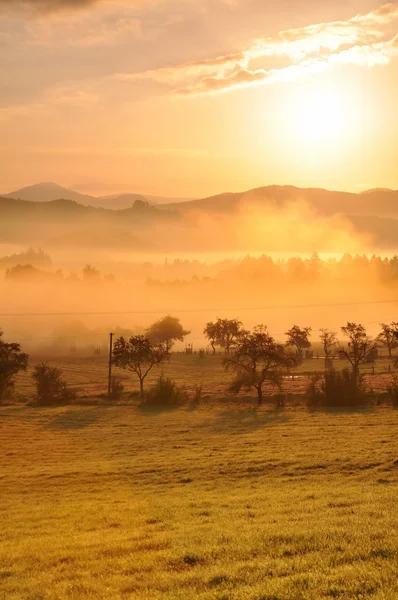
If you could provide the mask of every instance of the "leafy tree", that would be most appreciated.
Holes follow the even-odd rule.
[[[243,332],[242,323],[237,319],[222,319],[218,318],[216,322],[208,322],[204,330],[204,334],[209,340],[215,354],[215,346],[217,345],[223,347],[226,354],[229,354]]]
[[[244,332],[242,328],[242,323],[237,319],[218,319],[217,323],[218,323],[220,330],[219,340],[219,345],[224,348],[226,354],[230,354],[230,353],[234,346],[236,346],[238,342],[240,337]]]
[[[48,406],[60,404],[68,404],[72,402],[76,399],[76,391],[69,387],[63,377],[62,370],[55,367],[51,367],[48,363],[43,362],[35,366],[32,377],[36,387],[36,394],[39,405]]]
[[[150,339],[152,343],[159,345],[160,344],[164,345],[168,353],[173,347],[175,341],[183,341],[184,337],[190,334],[190,331],[184,329],[179,319],[168,315],[152,324],[146,331],[146,335]]]
[[[343,334],[349,338],[348,349],[341,348],[350,364],[351,364],[354,377],[358,380],[360,364],[368,362],[373,358],[376,347],[376,343],[372,338],[368,336],[363,325],[351,322],[347,322],[347,325],[341,328]]]
[[[258,403],[259,407],[263,402],[263,388],[265,381],[269,382],[280,389],[282,374],[287,368],[295,364],[295,359],[288,351],[284,345],[276,342],[270,335],[265,326],[258,326],[251,332],[244,332],[238,339],[236,348],[231,356],[224,359],[224,365],[227,370],[232,369],[236,374],[236,378],[231,387],[231,391],[237,392],[243,387],[249,389],[253,387],[257,393]]]
[[[26,371],[28,364],[28,355],[22,352],[20,344],[16,343],[7,343],[2,340],[3,333],[0,329],[0,400],[4,399],[7,394],[11,392],[14,386],[14,377],[21,371]]]
[[[320,329],[320,339],[323,345],[325,356],[325,358],[329,360],[333,356],[334,350],[338,347],[337,333],[331,330],[325,329]]]
[[[169,353],[165,346],[161,345],[154,345],[149,339],[141,335],[136,336],[132,336],[128,341],[121,337],[115,341],[113,349],[113,364],[120,368],[129,370],[135,373],[139,379],[140,387],[140,395],[144,398],[144,382],[147,376],[154,366],[157,366],[169,359]]]
[[[216,352],[216,346],[218,342],[220,336],[219,335],[219,328],[217,324],[218,323],[208,322],[205,327],[203,332],[205,336],[209,341],[211,348],[212,346],[213,354],[217,353]]]
[[[376,341],[383,345],[387,348],[389,356],[392,357],[392,350],[398,347],[398,322],[392,322],[389,324],[383,323],[379,324],[382,330],[381,333],[377,336]]]
[[[86,281],[95,281],[100,279],[100,271],[96,268],[88,264],[83,268],[82,275],[83,273],[83,280]]]
[[[304,349],[310,348],[311,346],[309,339],[312,329],[309,327],[301,328],[295,324],[291,329],[287,331],[285,335],[286,335],[288,339],[286,345],[289,347],[294,347],[296,350],[296,354],[301,356]]]

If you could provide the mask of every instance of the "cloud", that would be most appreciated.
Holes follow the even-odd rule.
[[[28,13],[55,13],[59,11],[73,11],[90,8],[93,6],[102,4],[110,6],[117,4],[117,3],[126,5],[126,3],[132,5],[143,4],[152,0],[127,0],[123,2],[123,0],[0,0],[0,9],[4,6],[7,10],[12,9],[22,11],[24,16],[27,17]]]
[[[121,81],[135,81],[144,79],[156,81],[162,83],[172,83],[176,84],[187,79],[187,77],[201,77],[208,76],[214,73],[215,74],[221,75],[240,64],[245,65],[246,59],[243,53],[237,53],[226,56],[217,57],[195,62],[188,63],[173,67],[166,67],[135,73],[117,73],[114,78]]]
[[[289,81],[306,74],[324,71],[342,64],[371,67],[388,64],[397,53],[398,41],[396,30],[392,33],[385,29],[398,17],[398,4],[386,4],[365,15],[357,15],[346,21],[337,21],[315,24],[303,28],[281,31],[277,37],[256,40],[248,47],[241,52],[195,62],[130,74],[121,72],[116,77],[123,81],[146,79],[157,81],[170,86],[174,86],[171,93],[184,96],[223,92],[244,87],[270,84],[282,81]],[[270,60],[283,57],[292,64],[282,67],[261,68],[252,64],[258,60]]]
[[[40,46],[53,45],[63,45],[85,47],[100,45],[111,46],[136,38],[140,38],[142,32],[140,19],[119,17],[113,19],[102,20],[100,15],[96,18],[83,18],[79,12],[65,20],[61,14],[54,15],[50,18],[46,15],[40,18],[36,18],[25,25],[25,30],[28,34],[27,44]]]
[[[52,11],[67,8],[80,8],[89,6],[99,2],[102,0],[0,0],[0,7],[3,6],[15,8],[30,8],[40,10]]]

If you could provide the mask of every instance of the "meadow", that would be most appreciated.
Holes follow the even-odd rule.
[[[1,600],[121,599],[152,600],[279,600],[358,599],[395,600],[398,596],[398,488],[398,410],[381,407],[341,412],[311,412],[303,407],[254,409],[233,398],[213,404],[160,412],[145,411],[137,406],[75,406],[52,408],[9,406],[0,408],[1,469],[0,478],[0,596]]]
[[[82,350],[79,354],[67,354],[63,356],[53,356],[48,352],[40,354],[32,354],[29,367],[26,373],[21,373],[17,376],[14,400],[25,403],[27,398],[33,399],[35,391],[31,376],[34,366],[41,361],[46,361],[62,370],[67,382],[79,391],[80,401],[95,401],[107,391],[108,371],[108,357],[104,354],[96,356]],[[146,388],[150,387],[162,372],[175,381],[180,386],[185,387],[189,394],[193,395],[196,387],[201,387],[203,398],[216,401],[228,395],[227,390],[234,373],[226,372],[222,364],[223,354],[205,354],[204,359],[197,354],[188,355],[182,352],[173,352],[169,362],[164,363],[160,368],[155,367],[147,377]],[[289,376],[284,379],[283,388],[285,394],[295,400],[303,398],[312,375],[317,372],[323,372],[325,365],[323,358],[305,360],[296,368],[292,369]],[[372,364],[361,365],[361,371],[365,376],[368,389],[383,394],[397,370],[393,366],[395,360],[384,356]],[[134,373],[113,367],[113,375],[125,385],[124,402],[130,402],[129,395],[139,391],[138,381]],[[334,360],[334,368],[338,370],[351,367],[346,360]],[[275,387],[264,386],[264,394],[270,396],[276,393]],[[255,398],[255,393],[244,391],[240,397]]]

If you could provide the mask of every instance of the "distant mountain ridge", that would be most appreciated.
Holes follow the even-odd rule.
[[[146,196],[134,193],[129,193],[115,194],[97,197],[92,195],[84,194],[68,188],[64,187],[52,182],[44,182],[25,187],[9,193],[0,195],[2,198],[11,198],[17,200],[24,200],[34,202],[49,202],[60,199],[71,200],[85,206],[90,206],[118,210],[128,208],[134,205],[136,200],[146,201],[152,204],[158,204],[183,201],[187,199],[182,199],[152,196]]]
[[[0,236],[0,242],[36,245],[46,248],[56,245],[70,248],[84,246],[133,249],[137,250],[146,249],[166,251],[173,249],[179,251],[220,248],[220,237],[233,250],[236,238],[234,232],[239,226],[239,215],[253,214],[258,220],[279,213],[282,236],[284,211],[292,206],[299,222],[301,213],[307,225],[322,219],[333,224],[335,215],[341,216],[349,229],[369,239],[372,248],[398,251],[398,191],[388,190],[371,190],[365,194],[359,193],[337,192],[314,188],[304,189],[291,186],[269,186],[238,193],[227,193],[207,198],[182,202],[156,205],[150,204],[143,195],[128,194],[128,206],[120,209],[106,203],[114,202],[114,196],[105,198],[103,206],[94,206],[90,196],[85,195],[72,195],[72,199],[50,199],[67,189],[53,184],[44,184],[48,200],[39,202],[13,199],[16,193],[0,198],[0,221],[3,225]],[[203,224],[203,222],[212,224],[212,236]],[[37,193],[37,187],[31,185],[30,192]],[[209,220],[202,221],[201,216],[206,216]],[[85,203],[79,202],[82,196]]]
[[[334,191],[318,188],[300,188],[293,186],[280,186],[272,185],[236,193],[230,192],[206,198],[184,202],[180,204],[172,203],[164,205],[160,208],[185,212],[187,210],[201,210],[222,213],[238,210],[243,204],[257,206],[265,206],[271,209],[281,209],[293,203],[303,201],[311,208],[320,214],[329,216],[335,214],[363,216],[392,217],[398,217],[398,191],[380,189],[370,190],[366,193],[357,193]]]

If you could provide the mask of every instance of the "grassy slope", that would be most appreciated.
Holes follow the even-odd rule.
[[[203,408],[156,414],[144,413],[129,407],[84,407],[45,409],[10,407],[0,409],[0,437],[2,444],[0,491],[0,598],[34,600],[57,599],[183,599],[306,600],[327,598],[397,600],[398,536],[397,530],[398,434],[397,410],[387,409],[350,413],[310,413],[303,409],[253,411],[237,407]]]

